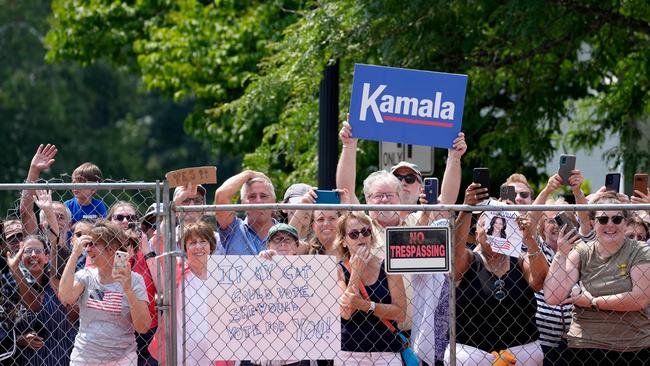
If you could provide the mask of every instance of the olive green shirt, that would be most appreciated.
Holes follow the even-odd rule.
[[[595,310],[575,306],[573,312],[573,319],[568,334],[569,346],[573,348],[596,348],[622,352],[636,351],[646,348],[650,348],[650,320],[645,310],[623,312],[619,311]],[[650,248],[648,244],[626,238],[620,250],[607,259],[601,259],[597,252],[596,247],[597,241],[583,242],[576,245],[575,250],[579,253],[580,260],[579,279],[587,290],[595,297],[624,293],[632,290],[632,280],[629,272],[633,267],[642,263],[650,262]]]

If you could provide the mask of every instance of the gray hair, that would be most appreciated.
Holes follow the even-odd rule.
[[[67,206],[62,202],[58,201],[53,201],[51,205],[56,206],[62,207],[67,218],[67,223],[71,222],[71,212]],[[44,211],[40,209],[39,214],[39,221],[42,223],[48,222]]]
[[[397,192],[398,196],[401,196],[402,187],[400,183],[399,179],[392,174],[384,170],[380,170],[372,173],[364,180],[363,185],[363,190],[366,202],[368,202],[373,192],[370,191],[371,186],[378,182],[382,182],[387,183],[395,187],[395,192]]]
[[[254,183],[262,183],[269,189],[270,193],[275,201],[276,197],[274,187],[272,183],[269,179],[262,176],[257,176],[253,178],[252,178],[243,184],[240,191],[240,196],[242,201],[247,195],[247,191],[250,186]]]

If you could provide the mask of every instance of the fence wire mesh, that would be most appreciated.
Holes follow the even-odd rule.
[[[597,205],[506,206],[492,201],[487,206],[349,205],[276,204],[264,205],[206,205],[204,190],[173,205],[163,185],[153,184],[135,189],[101,187],[93,196],[104,202],[107,210],[77,221],[64,203],[86,186],[49,186],[51,194],[40,185],[11,185],[22,201],[3,223],[3,248],[12,252],[2,263],[2,364],[47,365],[106,363],[133,365],[320,365],[381,364],[538,365],[645,364],[650,346],[650,255],[647,205],[624,205],[606,200]],[[450,273],[386,274],[385,227],[392,227],[449,226],[452,230]],[[441,255],[420,249],[413,242],[409,252],[426,257]],[[406,345],[420,359],[410,364]],[[127,252],[125,267],[121,267],[119,250]]]

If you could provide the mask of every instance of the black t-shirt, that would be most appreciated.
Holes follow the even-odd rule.
[[[498,351],[536,341],[540,337],[534,319],[536,311],[535,293],[528,283],[520,269],[517,258],[509,257],[510,263],[510,270],[500,278],[487,270],[479,253],[473,253],[473,261],[457,289],[457,342],[463,344],[475,347],[487,352]],[[505,292],[505,297],[499,301],[495,295],[498,290]],[[502,284],[496,281],[503,280]]]

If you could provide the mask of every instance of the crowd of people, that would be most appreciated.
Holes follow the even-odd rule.
[[[390,204],[428,205],[421,172],[415,164],[401,161],[390,170],[370,173],[363,182],[363,201],[355,195],[357,142],[345,121],[339,135],[343,146],[336,172],[337,191],[342,204],[386,205],[386,209],[362,211],[313,210],[247,210],[243,215],[230,211],[219,211],[208,221],[205,212],[184,212],[177,217],[176,243],[186,260],[178,260],[173,283],[165,283],[159,273],[165,220],[155,216],[163,207],[154,202],[143,215],[135,204],[119,200],[108,207],[93,189],[73,189],[71,200],[56,202],[47,190],[22,190],[18,217],[8,217],[3,221],[0,296],[0,365],[157,365],[165,362],[164,333],[155,304],[155,294],[166,286],[177,286],[177,302],[185,315],[177,317],[177,329],[185,329],[186,337],[178,341],[174,363],[193,365],[400,365],[406,363],[400,354],[409,346],[424,365],[447,365],[453,357],[459,365],[505,365],[641,364],[650,358],[650,254],[649,213],[639,210],[613,209],[585,211],[516,211],[512,220],[502,215],[489,215],[480,205],[567,204],[555,194],[564,185],[569,187],[578,204],[650,203],[650,196],[637,190],[632,197],[603,189],[586,196],[581,188],[584,178],[579,170],[574,170],[566,182],[556,173],[540,192],[534,192],[524,175],[514,173],[502,185],[514,187],[514,200],[491,198],[487,188],[473,182],[464,191],[463,203],[477,207],[477,211],[395,211]],[[277,256],[336,256],[341,328],[339,351],[334,359],[212,360],[209,349],[221,346],[203,336],[209,332],[201,310],[207,295],[208,259],[214,255],[249,255],[272,261]],[[387,274],[385,228],[399,226],[453,226],[452,250],[456,259],[453,274]],[[277,203],[273,182],[264,173],[247,170],[225,180],[215,193],[214,205],[229,204],[239,196],[241,204]],[[437,203],[455,204],[461,191],[461,160],[468,148],[461,132],[448,152]],[[54,161],[58,149],[51,144],[39,146],[31,162],[26,182],[37,182]],[[205,205],[207,191],[200,183],[175,188],[172,200],[176,206]],[[287,189],[281,203],[314,204],[319,196],[314,187],[298,182]],[[82,163],[72,174],[73,183],[102,182],[102,171],[92,163]],[[449,345],[450,319],[449,292],[456,291],[455,312],[456,345]],[[505,253],[493,244],[503,240],[521,249],[513,254]],[[518,232],[514,240],[507,232]]]

